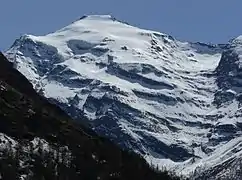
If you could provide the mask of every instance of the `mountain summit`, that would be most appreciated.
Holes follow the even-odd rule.
[[[240,70],[238,60],[242,54],[240,50],[240,37],[225,45],[211,45],[199,43],[182,42],[166,34],[148,30],[144,30],[121,22],[110,16],[86,16],[55,32],[44,36],[25,35],[16,40],[12,47],[5,53],[9,60],[14,63],[16,69],[20,71],[32,83],[35,90],[51,102],[56,104],[77,121],[90,125],[95,132],[108,138],[123,148],[132,150],[144,156],[148,162],[189,175],[196,171],[204,172],[213,179],[227,178],[226,168],[230,171],[229,175],[238,177],[234,169],[239,167],[242,152],[240,92],[239,84]]]

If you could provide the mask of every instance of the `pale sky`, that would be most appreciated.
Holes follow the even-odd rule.
[[[116,0],[85,0],[87,1],[75,0],[62,1],[58,0],[43,0],[39,1],[27,0],[1,0],[1,4],[0,19],[2,23],[0,30],[1,35],[0,44],[0,50],[5,50],[11,46],[14,40],[23,34],[43,35],[61,28],[69,24],[83,15],[96,14],[109,14],[120,20],[125,21],[132,25],[169,34],[178,39],[190,41],[196,41],[216,43],[225,43],[232,38],[242,34],[242,25],[241,21],[242,13],[242,0],[167,0],[124,0],[120,1]]]

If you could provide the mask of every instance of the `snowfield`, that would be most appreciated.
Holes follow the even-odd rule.
[[[27,77],[39,93],[58,105],[75,119],[81,121],[86,116],[93,128],[99,135],[106,136],[119,145],[143,155],[146,160],[152,164],[168,168],[184,175],[191,175],[196,169],[206,173],[219,166],[226,168],[234,166],[238,169],[240,163],[227,163],[241,160],[242,149],[241,90],[240,70],[242,55],[242,35],[225,45],[211,45],[199,43],[182,42],[166,34],[134,27],[119,21],[110,16],[86,16],[53,33],[43,36],[24,35],[15,41],[14,45],[5,54],[20,72]],[[220,171],[214,175],[214,179],[225,178],[233,174]]]

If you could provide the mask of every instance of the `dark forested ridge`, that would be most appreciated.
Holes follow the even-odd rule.
[[[95,133],[81,125],[74,122],[61,110],[57,107],[38,95],[33,89],[31,85],[26,78],[13,68],[11,63],[7,61],[3,54],[0,54],[0,134],[1,132],[21,143],[15,153],[10,149],[2,150],[0,160],[0,177],[7,180],[18,179],[24,174],[21,178],[41,180],[66,180],[85,179],[89,180],[96,179],[106,179],[143,180],[155,180],[178,179],[176,178],[171,178],[167,173],[159,172],[152,168],[140,157],[134,153],[123,151],[113,144],[104,138],[98,137]],[[45,154],[40,148],[37,153],[23,151],[25,145],[36,137],[43,139],[53,146],[53,150]],[[62,152],[62,158],[54,155],[62,146],[67,146],[72,155],[68,163],[62,160],[66,157],[66,152]],[[28,166],[19,166],[24,158]]]

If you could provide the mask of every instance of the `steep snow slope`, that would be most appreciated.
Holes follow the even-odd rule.
[[[241,144],[241,125],[237,116],[239,112],[239,102],[235,99],[224,103],[225,98],[234,97],[236,90],[230,89],[223,90],[224,72],[231,73],[227,64],[239,65],[236,63],[224,62],[225,68],[221,65],[226,52],[238,46],[240,37],[229,45],[210,45],[199,43],[181,42],[166,34],[137,28],[118,21],[109,15],[104,16],[86,16],[66,27],[53,33],[43,36],[24,35],[14,43],[12,47],[6,52],[6,56],[13,62],[18,70],[28,78],[38,92],[57,104],[73,117],[78,120],[85,115],[95,131],[101,135],[106,136],[121,146],[142,154],[151,163],[172,168],[187,175],[205,163],[208,169],[237,156],[234,144]]]
[[[103,180],[110,179],[128,180],[141,179],[148,180],[146,179],[158,180],[179,179],[176,177],[171,177],[165,172],[161,172],[155,171],[139,156],[131,152],[127,152],[122,150],[105,138],[96,135],[96,133],[74,121],[56,106],[51,104],[44,98],[39,96],[32,87],[31,83],[13,67],[12,63],[8,62],[6,58],[0,52],[0,149],[0,172],[2,180],[31,179],[69,179],[73,180],[88,179],[98,179]]]

